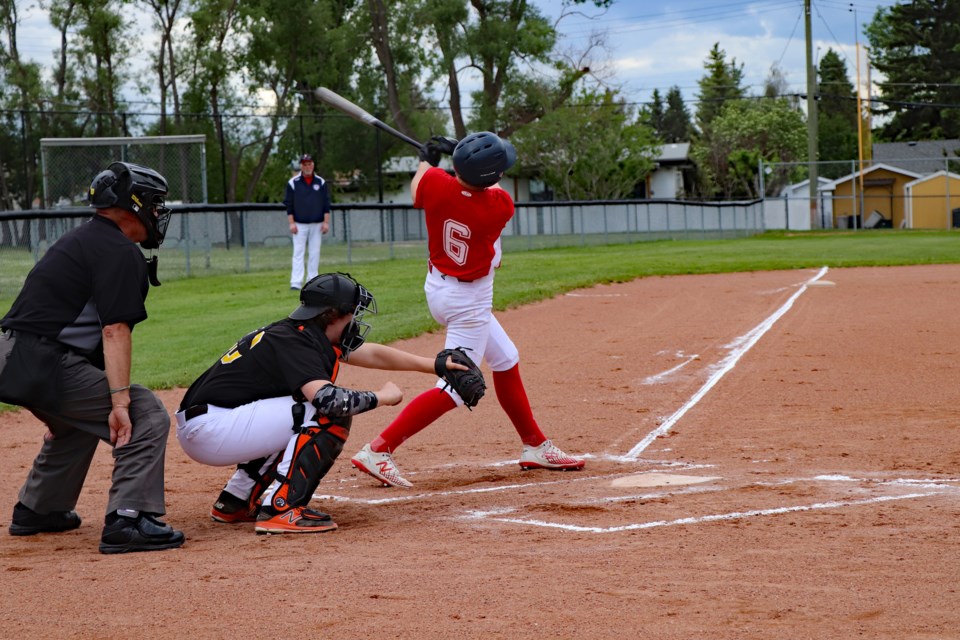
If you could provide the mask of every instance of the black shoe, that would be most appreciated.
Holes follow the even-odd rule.
[[[179,547],[186,541],[183,533],[174,529],[151,515],[141,514],[136,519],[117,516],[115,520],[107,523],[104,527],[99,548],[101,553],[109,554],[170,549]]]
[[[244,500],[224,490],[220,494],[217,500],[214,504],[211,510],[211,518],[217,522],[232,524],[256,521],[259,509],[259,507],[250,508],[247,500]]]
[[[12,522],[9,527],[9,534],[16,536],[24,536],[47,532],[62,532],[78,528],[81,523],[81,519],[75,511],[54,511],[42,514],[32,510],[18,501],[13,510]]]

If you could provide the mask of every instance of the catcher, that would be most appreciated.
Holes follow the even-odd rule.
[[[428,238],[429,260],[424,288],[429,309],[435,320],[446,327],[446,346],[462,345],[473,359],[486,361],[492,371],[496,396],[523,442],[519,464],[523,469],[540,468],[558,470],[581,469],[585,460],[567,454],[545,437],[533,415],[520,374],[518,350],[492,311],[494,274],[501,257],[500,234],[515,212],[511,196],[498,186],[501,176],[517,160],[513,145],[488,131],[469,135],[458,143],[436,135],[421,150],[419,167],[410,184],[415,206],[424,209]],[[463,390],[440,382],[437,387],[415,397],[381,434],[352,458],[353,465],[388,485],[407,488],[413,485],[398,472],[392,456],[397,447],[459,404],[472,405],[475,389],[467,384]],[[437,167],[442,153],[452,154],[455,176]]]
[[[402,391],[391,381],[377,391],[357,391],[335,385],[341,362],[383,370],[432,372],[441,367],[456,385],[460,374],[470,374],[469,384],[482,390],[483,380],[479,370],[457,362],[457,355],[440,354],[440,362],[383,345],[365,342],[370,326],[362,320],[367,312],[376,313],[375,297],[346,273],[321,274],[306,283],[300,293],[300,304],[288,317],[245,335],[189,387],[176,414],[178,441],[188,456],[201,463],[217,466],[238,465],[213,506],[210,517],[221,523],[254,522],[257,533],[320,533],[338,528],[331,516],[307,507],[319,483],[342,451],[354,416],[383,405],[397,405],[402,399]]]

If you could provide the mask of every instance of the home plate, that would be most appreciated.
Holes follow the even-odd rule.
[[[677,485],[687,485],[707,482],[720,479],[719,477],[711,477],[665,474],[661,473],[647,473],[618,478],[612,481],[611,485],[614,487],[647,487]]]

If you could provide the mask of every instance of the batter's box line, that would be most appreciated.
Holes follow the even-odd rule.
[[[388,504],[407,501],[462,495],[490,493],[556,485],[595,481],[605,481],[615,478],[635,475],[635,471],[620,473],[597,475],[541,482],[517,483],[487,487],[482,487],[434,492],[406,493],[402,495],[386,498],[369,499],[333,494],[314,494],[312,498],[322,500],[331,500],[337,502],[353,502],[373,505]]]
[[[866,478],[856,478],[840,475],[817,475],[819,476],[786,478],[773,481],[760,481],[737,485],[724,484],[716,486],[702,487],[687,487],[679,489],[667,489],[637,494],[610,496],[570,502],[570,506],[585,506],[626,502],[638,500],[655,500],[667,497],[741,490],[754,487],[780,487],[788,485],[816,482],[839,482],[878,486],[910,487],[916,489],[931,489],[940,494],[958,491],[960,488],[949,483],[960,483],[960,479],[911,479],[881,480]]]
[[[593,459],[611,462],[619,464],[644,465],[689,469],[695,469],[708,468],[715,465],[702,463],[698,464],[679,461],[672,461],[648,459],[644,458],[628,458],[624,456],[615,454],[598,454],[584,453],[577,456],[587,459]],[[518,459],[493,462],[484,464],[483,466],[494,468],[516,465],[518,464]],[[448,467],[457,466],[457,463],[449,463]]]
[[[427,492],[402,495],[390,498],[368,499],[329,494],[320,495],[314,494],[313,499],[326,499],[343,502],[355,502],[374,505],[449,496],[489,493],[517,489],[524,489],[534,487],[599,480],[605,480],[609,478],[627,474],[617,474],[615,475],[605,475],[591,476],[543,482],[518,483],[488,487],[483,487],[435,492]]]
[[[890,480],[886,479],[870,478],[855,478],[845,475],[827,474],[812,477],[814,481],[841,482],[896,486],[905,486],[917,488],[932,489],[936,489],[940,492],[957,490],[960,487],[954,486],[954,483],[960,483],[960,479],[949,478],[939,479],[921,479],[899,478]]]
[[[682,518],[668,521],[664,520],[607,527],[584,526],[524,518],[514,518],[502,517],[502,514],[509,513],[514,509],[504,509],[492,511],[472,511],[461,518],[468,520],[480,520],[542,528],[551,528],[574,532],[604,534],[682,525],[691,525],[764,516],[781,515],[791,513],[858,506],[937,495],[941,492],[907,494],[898,496],[885,496],[853,501],[837,501],[764,509]]]

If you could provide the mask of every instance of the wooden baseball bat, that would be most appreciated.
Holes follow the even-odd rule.
[[[347,115],[365,124],[379,129],[419,149],[421,147],[421,143],[384,123],[370,114],[362,108],[325,87],[318,87],[314,93],[317,99],[341,111]]]

